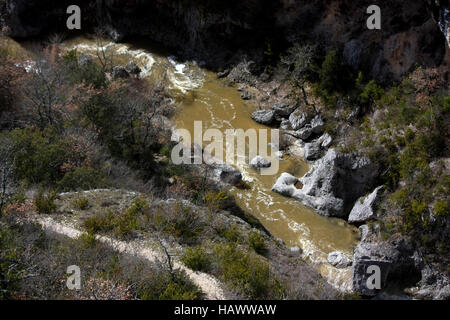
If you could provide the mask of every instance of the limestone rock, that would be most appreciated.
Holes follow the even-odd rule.
[[[376,203],[378,199],[380,190],[382,190],[382,186],[376,188],[373,192],[366,197],[362,197],[357,200],[355,204],[350,213],[348,220],[349,223],[355,223],[364,222],[368,220],[373,217],[375,213],[373,208]]]
[[[216,174],[219,178],[222,183],[229,185],[235,186],[239,185],[242,181],[242,175],[240,171],[227,164],[221,164],[216,166]]]
[[[293,130],[298,130],[302,128],[307,122],[307,115],[303,112],[299,110],[297,110],[290,114],[289,119],[290,122]]]
[[[282,119],[280,126],[280,129],[285,130],[291,130],[292,128],[289,120],[287,119]]]
[[[313,131],[310,125],[309,124],[300,129],[295,132],[295,136],[303,140],[305,140],[309,138],[312,135]]]
[[[272,108],[273,111],[274,109],[275,115],[275,116],[282,117],[288,117],[293,113],[296,108],[296,105],[286,104],[288,103],[278,102],[280,103],[275,103]]]
[[[273,110],[257,110],[259,111],[255,111],[252,115],[252,119],[257,122],[266,125],[270,125],[274,120],[274,114],[275,114]]]
[[[284,196],[288,196],[289,197],[293,196],[293,195],[296,190],[295,186],[294,185],[298,182],[298,178],[295,177],[288,173],[282,173],[280,177],[277,180],[275,184],[272,188],[272,191],[276,192]]]
[[[265,158],[261,156],[258,155],[250,161],[250,166],[257,169],[260,168],[267,168],[271,166],[271,162]]]
[[[130,74],[135,75],[139,75],[141,72],[141,70],[137,64],[132,61],[131,61],[125,66],[125,70]]]
[[[284,175],[282,175],[272,190],[294,198],[300,201],[304,204],[314,209],[320,214],[326,216],[332,216],[345,218],[351,210],[356,199],[363,195],[372,184],[376,178],[378,169],[377,165],[373,164],[369,159],[348,154],[343,154],[333,149],[329,149],[325,156],[317,161],[306,175],[300,179],[303,185],[302,189],[297,189],[294,185],[296,181],[292,179],[287,181],[292,183],[287,185]]]
[[[316,115],[311,121],[311,126],[313,133],[317,133],[316,134],[322,133],[324,127],[324,123],[320,115]]]
[[[82,53],[81,55],[80,53],[79,62],[78,60],[79,66],[84,67],[89,65],[93,63],[93,56],[90,54]]]
[[[332,138],[328,133],[324,133],[319,139],[320,144],[321,142],[321,147],[326,148],[328,148],[332,143]]]
[[[305,147],[305,152],[304,156],[306,160],[315,160],[319,158],[320,158],[321,152],[321,146],[319,142],[312,142],[310,143],[306,143],[304,149]]]
[[[334,252],[329,253],[327,259],[330,264],[338,268],[344,268],[349,266],[352,264],[352,260],[351,260],[342,252],[338,251],[334,251]]]
[[[243,90],[241,94],[241,98],[244,100],[250,100],[251,98],[251,96],[247,90]]]
[[[131,77],[124,67],[119,66],[115,66],[113,69],[112,74],[113,79],[123,79]]]

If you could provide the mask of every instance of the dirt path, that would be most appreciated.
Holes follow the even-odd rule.
[[[185,271],[188,276],[204,293],[208,300],[225,300],[226,297],[218,280],[208,274],[191,270],[178,261],[174,260],[173,264],[174,268]],[[164,263],[165,259],[164,255],[156,250],[146,247],[141,243],[126,242],[114,239],[104,236],[96,236],[96,239],[103,243],[109,245],[119,252],[138,256],[154,263],[160,262]],[[50,217],[40,217],[34,220],[41,225],[46,230],[50,231],[73,238],[77,238],[84,232],[56,221]]]

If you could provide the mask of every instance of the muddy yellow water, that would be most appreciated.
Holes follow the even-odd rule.
[[[351,257],[357,238],[357,229],[350,226],[343,220],[323,217],[295,200],[280,195],[270,190],[282,172],[288,172],[298,177],[302,176],[309,170],[308,163],[284,156],[280,159],[278,172],[273,175],[263,175],[248,166],[247,157],[237,157],[231,164],[241,171],[244,179],[250,184],[250,189],[246,190],[231,188],[230,192],[234,195],[238,203],[243,209],[257,217],[273,236],[281,239],[290,247],[300,247],[303,251],[303,258],[312,263],[331,284],[343,290],[349,290],[351,274],[350,268],[336,269],[326,262],[328,253],[339,250]],[[211,72],[203,69],[193,62],[184,62],[157,52],[141,43],[127,44],[116,44],[91,40],[84,38],[78,38],[66,42],[64,46],[71,49],[76,48],[78,52],[84,52],[96,55],[99,43],[108,54],[113,54],[115,62],[124,65],[131,60],[137,63],[142,69],[142,76],[157,82],[165,73],[179,107],[175,120],[176,128],[187,129],[194,137],[194,121],[202,121],[203,129],[218,129],[223,132],[228,129],[269,129],[251,120],[251,115],[255,108],[242,100],[236,88],[228,86]],[[278,159],[278,155],[271,154],[270,159],[274,161]]]

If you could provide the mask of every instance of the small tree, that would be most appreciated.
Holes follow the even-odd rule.
[[[294,86],[300,88],[302,92],[305,104],[309,105],[305,88],[306,81],[309,75],[313,70],[314,57],[316,53],[316,46],[307,44],[308,45],[301,45],[297,43],[292,47],[288,50],[287,55],[281,57],[281,63],[287,67],[289,72],[288,76],[290,80]]]
[[[25,98],[25,108],[29,109],[31,115],[41,130],[48,126],[52,126],[61,130],[63,126],[62,122],[69,119],[71,114],[72,108],[75,108],[75,102],[81,95],[79,90],[82,86],[74,86],[68,84],[66,70],[60,62],[58,49],[55,44],[50,47],[45,49],[38,59],[28,78],[23,85],[23,90]]]
[[[114,48],[111,48],[104,39],[108,38],[107,37],[107,30],[99,28],[95,31],[96,37],[96,55],[101,66],[103,72],[111,72],[114,66]]]

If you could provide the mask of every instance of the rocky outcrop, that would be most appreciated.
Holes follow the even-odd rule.
[[[278,102],[280,103],[275,103],[272,108],[273,111],[274,109],[275,115],[275,116],[280,117],[288,117],[293,113],[296,108],[296,105],[288,104],[289,103]]]
[[[129,78],[130,76],[130,75],[124,67],[119,66],[115,66],[114,68],[113,66],[112,75],[113,79],[122,79]]]
[[[298,130],[302,128],[307,122],[307,117],[306,113],[305,113],[300,110],[296,110],[296,111],[292,113],[289,117],[289,119],[291,126],[293,130]]]
[[[378,167],[368,159],[349,154],[343,154],[334,149],[329,149],[325,156],[317,161],[306,175],[300,179],[293,177],[288,177],[283,173],[274,186],[273,190],[282,194],[295,198],[310,207],[316,210],[324,216],[347,217],[356,199],[363,195],[373,183],[377,175]],[[303,185],[302,189],[297,189],[294,185],[299,180]]]
[[[215,177],[216,175],[218,181],[222,183],[227,185],[238,186],[241,184],[242,180],[242,175],[240,171],[227,164],[220,164],[215,166]]]
[[[365,296],[375,296],[379,294],[383,295],[384,290],[390,287],[399,290],[403,290],[408,294],[414,298],[421,299],[439,299],[444,300],[450,298],[450,279],[442,273],[433,268],[433,266],[425,262],[420,252],[411,243],[407,238],[399,236],[394,236],[386,241],[380,240],[380,236],[376,226],[372,229],[367,225],[363,225],[359,227],[361,234],[361,241],[355,248],[352,265],[352,289],[356,292]],[[380,284],[379,288],[374,287],[375,284],[373,276],[379,267]]]
[[[261,156],[256,156],[255,158],[251,159],[250,164],[250,166],[256,169],[263,168],[267,168],[271,166],[271,162],[265,158]]]
[[[352,264],[352,260],[351,260],[342,252],[338,251],[334,251],[334,252],[329,253],[327,259],[330,264],[338,268],[344,268],[349,266]]]
[[[130,62],[129,61],[125,67],[125,70],[130,74],[136,76],[137,76],[141,73],[141,69],[140,68],[135,62],[131,61]]]
[[[306,143],[304,148],[305,152],[304,155],[305,159],[309,161],[312,160],[317,160],[321,155],[321,143],[317,141],[309,143]]]
[[[431,10],[433,18],[439,27],[441,31],[444,35],[447,42],[448,47],[450,48],[450,6],[448,0],[438,0],[434,1],[432,0],[428,0],[428,4]]]
[[[313,133],[318,134],[323,133],[324,123],[320,115],[316,115],[311,121],[310,123]]]
[[[375,212],[374,206],[379,199],[379,194],[383,188],[383,186],[378,187],[371,193],[368,196],[359,198],[356,202],[350,213],[348,220],[349,223],[359,223],[364,222],[368,220],[374,216]]]
[[[265,125],[269,125],[272,124],[275,119],[274,114],[275,116],[275,112],[272,110],[256,110],[252,115],[252,119],[257,122]]]

